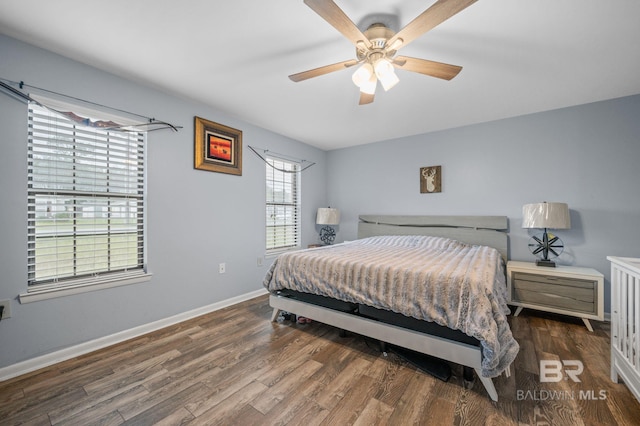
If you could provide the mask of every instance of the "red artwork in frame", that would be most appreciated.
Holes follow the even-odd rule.
[[[194,168],[204,170],[237,175],[242,175],[242,131],[217,123],[199,117],[195,117],[195,143]]]

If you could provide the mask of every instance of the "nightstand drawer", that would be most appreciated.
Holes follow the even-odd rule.
[[[512,277],[514,281],[538,283],[581,288],[589,289],[593,291],[595,289],[597,282],[596,280],[589,280],[557,276],[534,274],[519,272],[514,272]]]
[[[570,278],[538,275],[514,272],[512,278],[512,300],[516,302],[553,307],[560,309],[593,314],[597,312],[596,302],[597,298],[596,294],[597,282],[595,281]]]

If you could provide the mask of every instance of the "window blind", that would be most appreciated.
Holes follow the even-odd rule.
[[[145,189],[145,133],[103,129],[83,126],[33,103],[29,103],[28,123],[28,283],[31,289],[36,289],[102,282],[119,278],[125,278],[143,273],[145,265],[144,245]]]
[[[266,156],[266,250],[277,250],[298,247],[300,243],[299,212],[300,166],[297,162]]]

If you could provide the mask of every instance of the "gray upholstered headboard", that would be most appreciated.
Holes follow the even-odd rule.
[[[451,238],[469,244],[484,245],[496,248],[506,262],[508,255],[508,220],[506,216],[401,216],[379,215],[359,215],[358,238],[381,235],[425,235]]]

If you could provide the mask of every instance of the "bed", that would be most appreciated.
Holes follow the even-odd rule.
[[[506,318],[508,313],[504,267],[507,255],[507,218],[503,216],[393,216],[361,215],[358,227],[358,239],[351,242],[280,254],[265,276],[264,285],[270,293],[270,304],[273,309],[272,322],[284,311],[308,318],[381,341],[459,364],[474,370],[493,401],[499,399],[492,378],[510,372],[510,366],[518,351],[518,344],[512,336]]]

